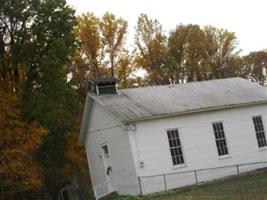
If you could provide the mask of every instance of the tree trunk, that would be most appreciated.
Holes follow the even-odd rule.
[[[114,56],[111,52],[110,56],[111,68],[111,76],[114,77],[115,77],[114,74],[115,76],[114,69]]]

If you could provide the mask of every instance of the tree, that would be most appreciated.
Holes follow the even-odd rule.
[[[193,25],[181,25],[177,26],[176,30],[170,33],[168,43],[169,59],[171,64],[169,64],[170,68],[169,71],[173,70],[175,75],[173,78],[177,82],[182,82],[198,81],[219,78],[223,78],[236,76],[240,70],[240,65],[237,65],[238,55],[239,51],[236,50],[237,41],[234,33],[228,31],[223,29],[219,29],[211,26],[202,28],[197,25]],[[236,65],[232,66],[233,62]]]
[[[76,54],[76,58],[72,64],[69,68],[70,72],[77,78],[73,77],[72,82],[80,80],[83,80],[75,83],[79,85],[78,88],[83,88],[84,90],[87,80],[90,79],[95,78],[103,76],[112,76],[117,77],[116,71],[120,61],[120,57],[124,57],[125,53],[124,45],[125,43],[125,37],[127,30],[127,22],[121,18],[116,18],[114,14],[109,13],[105,13],[103,17],[100,19],[95,16],[91,13],[88,13],[79,17],[78,18],[78,24],[75,29],[76,36],[80,44],[79,50]]]
[[[183,82],[186,80],[187,74],[187,70],[184,62],[186,58],[185,50],[186,46],[186,40],[187,32],[183,25],[179,27],[177,27],[175,31],[171,32],[168,39],[168,52],[170,64],[169,64],[168,68],[167,68],[170,74],[172,73],[173,74],[171,78],[173,82]]]
[[[11,92],[6,88],[7,82],[2,80],[0,82],[0,128],[1,132],[0,155],[1,164],[0,169],[1,198],[6,199],[35,199],[39,198],[40,192],[43,186],[42,172],[34,155],[34,152],[38,149],[42,142],[42,139],[48,131],[41,127],[39,123],[35,122],[27,123],[23,118],[21,109],[19,105],[21,97],[18,93]]]
[[[109,59],[108,60],[108,64],[109,62],[111,72],[111,76],[115,77],[115,68],[118,62],[120,56],[119,54],[124,51],[125,37],[127,30],[127,23],[124,19],[120,18],[117,19],[113,14],[109,13],[105,13],[100,23],[100,27],[102,36],[102,40],[104,47],[105,52]]]
[[[87,13],[82,15],[77,18],[78,23],[76,27],[75,28],[75,34],[80,44],[79,53],[77,53],[77,55],[79,54],[83,61],[83,65],[85,69],[86,70],[90,72],[89,77],[91,78],[95,78],[101,76],[101,67],[104,55],[103,48],[102,39],[100,33],[100,20],[91,13]]]
[[[0,40],[1,52],[0,59],[1,57],[0,68],[1,73],[0,75],[0,79],[3,80],[9,79],[10,81],[7,83],[13,85],[13,87],[19,85],[13,82],[21,80],[19,76],[19,67],[25,60],[26,55],[28,50],[26,44],[30,41],[31,35],[31,31],[30,27],[34,20],[34,16],[36,16],[36,12],[35,8],[37,5],[37,1],[31,1],[29,0],[25,1],[13,0],[15,1],[8,0],[6,1],[1,1],[0,14]]]
[[[120,82],[123,78],[123,86],[127,85],[126,80],[131,72],[130,65],[130,57],[127,51],[124,47],[127,28],[127,22],[121,18],[116,18],[112,13],[105,13],[101,19],[98,18],[91,13],[86,14],[78,17],[78,24],[75,28],[76,37],[77,37],[80,45],[75,57],[74,58],[72,63],[68,67],[69,72],[72,74],[71,83],[77,90],[80,95],[84,98],[86,89],[87,81],[90,79],[105,76],[113,76],[117,78],[120,85]]]
[[[76,186],[76,190],[73,190],[74,195],[79,197],[79,199],[91,199],[88,197],[88,191],[92,190],[91,189],[90,178],[88,171],[89,171],[88,167],[88,163],[86,157],[85,148],[77,143],[78,140],[80,127],[81,123],[81,116],[77,116],[75,121],[73,130],[72,130],[66,135],[67,141],[67,147],[65,153],[65,157],[67,158],[67,162],[66,164],[62,170],[62,176],[64,177],[64,181],[74,183],[72,184]]]
[[[1,41],[4,41],[1,58],[1,79],[10,80],[7,84],[12,83],[14,88],[9,91],[19,90],[18,85],[13,83],[19,81],[23,82],[22,98],[23,118],[29,122],[38,121],[44,127],[48,129],[48,134],[43,141],[37,153],[39,162],[43,168],[44,182],[45,188],[44,192],[51,197],[56,198],[57,187],[60,180],[60,171],[63,167],[65,163],[64,151],[66,147],[65,133],[72,127],[73,119],[73,113],[75,110],[75,101],[74,92],[70,85],[68,85],[64,67],[69,61],[70,57],[74,51],[75,45],[75,39],[73,33],[73,27],[75,24],[74,10],[67,6],[65,0],[47,0],[43,1],[39,0],[26,0],[22,1],[18,0],[8,0],[1,3],[0,12],[1,17],[0,19]],[[25,76],[20,77],[19,73],[21,68],[25,69]]]
[[[255,52],[252,52],[247,55],[243,57],[244,63],[243,72],[245,77],[264,86],[267,86],[267,51],[259,51]]]
[[[108,76],[109,72],[107,68],[104,64],[104,57],[106,57],[104,50],[103,40],[100,28],[100,19],[92,13],[87,13],[77,17],[78,22],[74,30],[75,36],[79,44],[74,56],[72,58],[72,62],[68,64],[67,71],[71,75],[70,79],[70,83],[76,90],[82,99],[81,98],[82,103],[86,94],[87,81],[91,79],[100,77],[104,76]]]
[[[179,78],[176,81],[182,82],[187,81],[185,82],[198,81],[205,80],[208,72],[209,71],[204,64],[205,54],[205,36],[203,31],[198,25],[194,25],[190,24],[191,25],[181,25],[177,26],[176,30],[172,32],[169,37],[169,45],[168,43],[171,59],[174,63],[176,74],[176,79]]]
[[[121,88],[127,88],[132,87],[135,81],[130,77],[135,69],[132,61],[132,57],[127,53],[129,52],[125,52],[121,57],[119,61],[118,62],[115,73],[118,80],[119,86]]]
[[[206,63],[212,71],[212,78],[223,78],[236,76],[237,74],[240,70],[240,68],[232,69],[235,67],[231,65],[229,65],[233,63],[233,60],[238,59],[238,55],[240,51],[236,49],[237,45],[237,39],[234,32],[230,32],[224,29],[220,29],[210,26],[204,28],[204,29],[206,40],[205,46],[206,50]]]
[[[38,76],[29,84],[27,79],[23,92],[23,100],[22,104],[24,109],[24,115],[29,121],[36,120],[49,130],[48,136],[44,140],[37,152],[38,158],[44,169],[43,171],[45,179],[45,190],[44,192],[53,198],[56,198],[58,186],[61,182],[62,177],[60,173],[66,162],[65,153],[67,142],[65,136],[68,131],[71,130],[73,124],[76,111],[76,96],[75,92],[69,84],[68,84],[65,72],[62,68],[62,60],[57,62],[58,57],[57,57],[61,50],[61,44],[56,45],[56,41],[53,46],[46,55],[47,57],[41,60],[39,71],[40,76]],[[34,87],[28,87],[29,85]]]
[[[135,38],[136,52],[136,56],[135,61],[137,66],[144,68],[149,74],[149,84],[163,84],[168,82],[168,76],[166,77],[162,70],[166,56],[166,50],[167,42],[166,37],[163,33],[161,24],[156,20],[149,19],[147,15],[141,14],[138,19],[136,30]]]

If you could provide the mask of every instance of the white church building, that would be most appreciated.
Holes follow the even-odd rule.
[[[253,83],[241,78],[234,78],[179,84],[117,90],[115,78],[100,78],[90,82],[84,110],[79,142],[85,146],[96,199],[115,191],[121,195],[132,195],[147,194],[162,191],[211,180],[267,166],[267,145],[266,140],[267,118],[267,89],[256,83]],[[209,168],[213,170],[204,170]]]

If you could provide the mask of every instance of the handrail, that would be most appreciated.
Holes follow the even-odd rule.
[[[229,165],[217,167],[207,168],[191,170],[179,172],[166,173],[154,175],[142,176],[138,176],[141,178],[149,178],[153,177],[162,176],[172,175],[179,174],[192,173],[204,171],[211,170],[219,169],[228,168],[239,166],[254,165],[259,164],[263,164],[267,163],[267,161],[263,161],[261,162],[245,163],[239,164]]]
[[[98,199],[107,195],[113,192],[114,190],[110,188],[110,185],[108,184],[112,183],[112,180],[110,180],[99,184],[95,186],[93,186],[95,196],[96,200],[98,200]]]
[[[209,171],[207,170],[226,169],[232,168],[236,169],[236,170],[235,174],[239,176],[241,172],[240,169],[241,166],[246,166],[264,164],[255,168],[256,169],[258,169],[267,167],[267,161],[263,161],[259,162],[243,163],[238,164],[221,166],[217,167],[206,168],[191,170],[179,172],[175,172],[169,173],[144,176],[139,176],[137,177],[139,185],[140,194],[142,197],[142,195],[159,191],[166,191],[169,189],[177,188],[181,186],[174,186],[176,187],[171,186],[171,188],[168,187],[167,178],[167,176],[174,175],[190,173],[192,173],[192,178],[194,177],[195,180],[188,183],[185,185],[191,185],[198,184],[201,182],[203,182],[203,180],[199,179],[198,172]],[[143,181],[141,180],[145,180],[147,178],[154,178],[156,177],[162,177],[162,189],[156,191],[156,190],[149,192],[148,193],[144,187],[143,189]],[[254,167],[253,169],[251,169],[247,167],[245,171],[253,171]],[[231,171],[231,175],[233,175],[233,171]],[[209,180],[204,180],[204,182],[207,181]],[[228,176],[228,175],[225,174],[225,176]],[[221,176],[221,178],[224,177],[224,176]],[[216,179],[215,176],[214,179]]]

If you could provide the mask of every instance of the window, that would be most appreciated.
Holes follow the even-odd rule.
[[[179,134],[177,129],[172,129],[174,130],[168,130],[167,132],[168,138],[170,149],[170,151],[172,159],[173,165],[177,165],[184,164],[184,159],[182,150],[182,146],[180,141]]]
[[[264,128],[261,116],[255,116],[254,118],[253,116],[253,121],[255,129],[257,139],[258,143],[259,148],[267,146],[265,134]]]
[[[224,131],[223,124],[222,122],[217,122],[219,123],[213,123],[213,128],[215,136],[217,149],[218,151],[218,155],[221,156],[226,155],[228,154],[228,150],[226,140]]]
[[[108,146],[107,145],[103,145],[102,147],[103,151],[105,157],[108,158],[109,157],[109,153]]]

